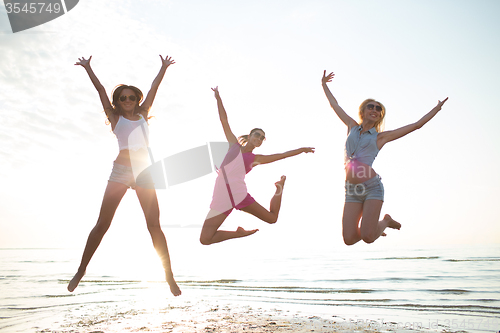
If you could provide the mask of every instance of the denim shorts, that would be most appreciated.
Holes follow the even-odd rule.
[[[150,189],[154,189],[154,182],[148,169],[146,169],[138,175],[137,179],[135,178],[132,167],[127,166],[119,164],[113,161],[113,168],[108,182],[115,182],[123,184],[130,188],[135,189],[137,185],[142,188]]]
[[[377,175],[365,182],[357,184],[353,184],[346,181],[345,186],[345,202],[349,202],[364,203],[364,201],[372,199],[384,201],[384,187],[381,181],[381,176]]]

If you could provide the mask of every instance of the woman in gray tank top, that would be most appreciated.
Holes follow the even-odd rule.
[[[346,143],[344,157],[346,174],[345,193],[345,202],[342,221],[343,237],[345,244],[352,245],[362,240],[367,243],[372,243],[381,236],[385,236],[385,228],[400,229],[402,225],[393,219],[390,215],[386,214],[383,219],[379,220],[384,197],[384,188],[380,177],[372,167],[373,161],[382,147],[387,143],[400,138],[420,128],[436,115],[448,98],[441,101],[428,113],[416,122],[391,131],[381,131],[385,115],[385,108],[381,103],[371,99],[365,100],[359,107],[359,124],[342,109],[326,84],[334,78],[334,73],[327,74],[325,70],[322,79],[322,87],[331,106],[337,115],[348,128],[348,135]]]

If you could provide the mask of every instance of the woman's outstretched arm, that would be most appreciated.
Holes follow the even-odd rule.
[[[229,125],[228,120],[227,114],[224,107],[218,90],[218,86],[212,89],[214,92],[215,97],[217,101],[218,111],[220,119],[226,138],[230,145],[231,145],[238,142],[238,141],[236,137],[233,133]]]
[[[160,55],[162,63],[161,69],[151,85],[151,88],[141,106],[144,111],[147,112],[150,110],[154,100],[160,84],[164,76],[167,69],[170,65],[176,63],[171,57],[167,56],[164,58]]]
[[[93,71],[90,64],[90,60],[92,59],[92,55],[87,59],[83,58],[78,58],[79,61],[74,64],[84,67],[97,91],[98,91],[101,102],[108,119],[112,116],[111,109],[112,111],[112,106],[108,97],[105,90],[104,86],[100,82]]]
[[[448,99],[448,97],[442,101],[438,101],[438,104],[429,112],[418,121],[416,122],[391,131],[386,131],[379,134],[377,138],[377,145],[380,150],[386,143],[400,138],[420,128],[433,118],[441,109],[443,105]]]
[[[333,72],[327,75],[325,69],[322,79],[322,86],[329,102],[331,106],[338,116],[344,123],[350,129],[359,124],[347,114],[339,105],[337,101],[331,92],[327,85],[327,82],[331,82],[334,76]]]
[[[305,147],[303,148],[296,149],[294,150],[288,151],[284,153],[269,155],[256,155],[255,157],[254,164],[265,164],[270,163],[286,158],[290,157],[295,156],[302,153],[313,153],[315,152],[315,148],[309,147]]]

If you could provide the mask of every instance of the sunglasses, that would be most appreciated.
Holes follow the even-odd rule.
[[[367,104],[366,106],[368,110],[373,110],[375,107],[376,111],[380,112],[382,111],[382,107],[377,105],[377,106],[373,104]]]
[[[266,135],[261,135],[260,133],[256,132],[254,132],[253,135],[257,137],[255,138],[262,140],[260,141],[264,141],[266,139],[265,136]]]
[[[127,96],[130,101],[135,102],[137,98],[135,95],[125,96],[127,95],[123,95],[118,99],[122,102],[125,102],[127,100]]]

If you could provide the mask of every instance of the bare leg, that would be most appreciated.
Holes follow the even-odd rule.
[[[401,224],[392,219],[390,215],[386,214],[383,219],[379,221],[380,212],[382,207],[383,201],[379,200],[366,200],[363,206],[363,217],[361,221],[361,226],[360,230],[362,239],[367,243],[372,243],[381,236],[384,235],[384,231],[387,227],[400,230]]]
[[[155,189],[147,189],[139,187],[136,187],[136,192],[145,215],[148,230],[150,233],[153,243],[153,245],[161,260],[165,272],[166,280],[170,287],[171,292],[175,296],[181,295],[181,291],[176,282],[173,276],[168,248],[165,236],[161,228],[159,220],[159,207]]]
[[[216,214],[214,210],[211,210],[208,215],[203,226],[200,237],[200,242],[204,245],[209,245],[215,243],[221,242],[229,239],[245,237],[250,235],[258,231],[258,229],[248,230],[243,229],[242,227],[238,227],[236,231],[232,231],[218,230],[218,229],[222,224],[227,217],[225,214]]]
[[[361,235],[359,226],[359,222],[361,218],[363,210],[363,203],[346,202],[344,206],[343,216],[342,221],[342,228],[343,238],[346,245],[352,245],[356,243],[361,240]]]
[[[108,182],[108,185],[105,191],[98,220],[95,226],[90,233],[87,241],[78,271],[68,285],[68,291],[73,292],[85,274],[87,266],[100,243],[104,235],[108,230],[116,210],[128,187],[124,184],[113,182]]]
[[[282,176],[279,182],[275,182],[276,190],[275,194],[271,200],[270,205],[270,211],[267,210],[262,206],[259,203],[255,202],[246,207],[242,208],[241,210],[251,214],[268,223],[272,224],[276,222],[278,218],[279,212],[281,207],[281,203],[284,185],[286,178],[285,176]]]
[[[236,231],[232,231],[218,230],[227,217],[225,214],[218,214],[213,210],[211,210],[208,215],[203,226],[200,238],[200,242],[205,245],[221,242],[229,239],[245,237],[253,234],[258,231],[258,229],[246,230],[239,226]],[[275,223],[277,219],[281,204],[281,200],[284,184],[286,177],[282,175],[281,180],[275,183],[277,189],[275,194],[271,201],[270,207],[270,211],[268,211],[259,204],[255,202],[246,207],[241,209],[242,210],[251,214],[269,223]]]

